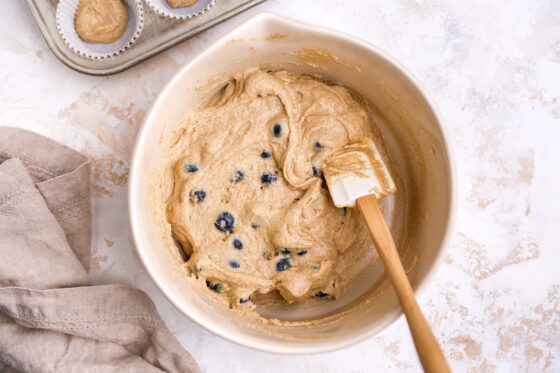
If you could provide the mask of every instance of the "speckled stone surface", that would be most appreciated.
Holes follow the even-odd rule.
[[[177,69],[213,40],[254,13],[267,10],[350,33],[379,46],[400,60],[417,76],[438,103],[452,134],[459,172],[460,202],[456,231],[440,273],[419,301],[454,370],[458,372],[560,372],[560,1],[540,1],[453,1],[334,1],[271,0],[144,63],[118,75],[106,78],[81,75],[62,65],[48,49],[23,0],[4,0],[0,11],[0,124],[30,129],[89,154],[93,161],[93,211],[94,227],[92,276],[97,283],[121,282],[141,288],[150,294],[167,324],[206,372],[325,372],[420,371],[420,366],[403,317],[382,333],[352,347],[333,353],[299,357],[279,356],[248,350],[208,333],[183,316],[157,290],[134,253],[127,217],[126,189],[129,160],[137,131],[153,100]]]

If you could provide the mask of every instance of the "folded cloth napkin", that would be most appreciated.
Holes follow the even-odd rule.
[[[89,161],[86,156],[38,135],[20,129],[0,127],[0,372],[199,372],[199,368],[189,353],[185,351],[165,326],[148,296],[140,290],[121,285],[93,286],[87,272],[90,258],[91,221],[90,205]]]

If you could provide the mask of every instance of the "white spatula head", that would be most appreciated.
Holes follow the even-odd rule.
[[[373,140],[369,139],[365,139],[355,143],[348,145],[327,159],[323,172],[329,188],[335,206],[340,207],[353,207],[357,198],[371,194],[375,195],[377,199],[387,196],[396,192],[396,187],[383,160],[380,153]]]

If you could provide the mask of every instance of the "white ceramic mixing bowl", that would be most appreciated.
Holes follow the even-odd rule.
[[[252,348],[275,353],[302,354],[329,351],[347,346],[374,335],[388,326],[402,314],[397,299],[384,279],[382,263],[378,263],[336,301],[324,301],[308,306],[280,306],[261,309],[262,315],[287,320],[281,327],[247,319],[217,305],[194,289],[175,269],[177,264],[162,245],[160,237],[154,228],[147,200],[146,183],[157,158],[165,148],[173,129],[189,107],[205,101],[221,87],[229,74],[245,66],[259,65],[318,75],[325,79],[343,84],[373,105],[385,143],[385,147],[398,180],[399,191],[395,197],[385,202],[386,212],[415,292],[419,296],[436,273],[450,239],[456,207],[456,176],[449,137],[434,104],[414,77],[395,60],[374,46],[342,33],[262,12],[218,40],[180,69],[157,98],[138,135],[131,167],[129,186],[130,221],[138,253],[148,272],[164,294],[182,312],[203,327],[229,340]],[[215,89],[200,89],[212,85]]]

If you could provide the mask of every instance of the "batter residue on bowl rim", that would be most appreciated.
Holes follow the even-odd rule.
[[[313,297],[336,298],[351,283],[373,264],[377,257],[367,231],[355,209],[337,209],[332,202],[321,172],[325,160],[336,151],[363,138],[374,138],[373,125],[365,110],[344,87],[325,83],[311,77],[279,71],[266,71],[253,67],[236,72],[226,86],[206,104],[190,110],[181,124],[180,134],[170,146],[160,165],[173,172],[163,172],[158,184],[168,183],[173,186],[166,204],[166,217],[175,241],[185,253],[185,266],[191,278],[222,304],[250,314],[254,308],[253,300],[257,294],[279,294],[289,303],[302,303]]]

